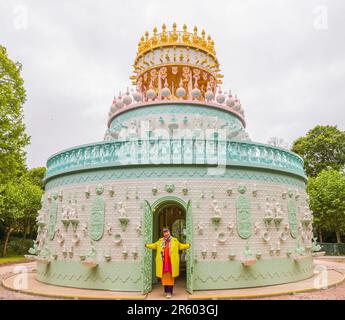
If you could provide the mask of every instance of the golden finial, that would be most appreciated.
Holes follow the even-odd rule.
[[[167,42],[168,38],[167,39],[166,29],[166,25],[164,24],[163,23],[162,28],[161,41],[163,44]]]
[[[199,38],[197,34],[198,29],[197,29],[196,25],[194,28],[193,41],[194,44],[198,44],[199,42]]]
[[[144,45],[145,49],[150,48],[150,46],[149,33],[147,30],[145,33],[145,43]]]
[[[178,38],[178,35],[176,30],[177,26],[175,22],[173,24],[173,30],[171,34],[170,35],[170,42],[173,43],[177,42]]]
[[[145,44],[144,36],[142,36],[138,45],[138,51],[141,52],[144,48],[144,42]]]
[[[202,35],[201,46],[205,48],[207,47],[207,42],[205,38],[205,34],[206,36],[205,31],[206,30],[202,30],[202,34],[201,32]]]
[[[185,43],[189,43],[189,35],[187,31],[187,26],[185,23],[183,26],[183,30],[182,41]]]
[[[207,49],[213,53],[214,53],[214,44],[213,40],[212,40],[210,35],[208,35],[207,40]]]
[[[157,27],[154,27],[153,31],[152,44],[153,46],[157,45],[158,41],[157,32]]]
[[[213,39],[212,41],[211,39],[211,51],[214,55],[215,54],[214,43]]]

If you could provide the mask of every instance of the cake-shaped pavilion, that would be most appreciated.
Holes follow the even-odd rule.
[[[311,213],[309,209],[303,160],[297,155],[287,150],[251,141],[245,129],[246,123],[243,108],[236,94],[221,91],[222,78],[213,40],[195,27],[191,33],[184,24],[181,32],[174,23],[170,31],[163,25],[160,34],[155,27],[151,36],[147,31],[140,40],[131,78],[132,86],[115,97],[110,108],[106,132],[103,141],[79,146],[58,152],[48,159],[42,207],[37,218],[38,237],[30,251],[37,261],[37,280],[50,284],[82,288],[149,292],[155,282],[153,251],[144,248],[144,244],[158,240],[162,228],[168,226],[180,241],[191,243],[191,248],[186,252],[181,252],[181,280],[188,291],[263,286],[298,281],[313,276],[312,252],[314,248]]]

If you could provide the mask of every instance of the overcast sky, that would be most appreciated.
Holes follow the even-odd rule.
[[[107,116],[113,96],[128,86],[138,42],[143,33],[165,22],[170,28],[174,21],[181,27],[185,22],[191,31],[195,24],[213,37],[224,78],[224,89],[237,93],[245,110],[248,132],[252,140],[266,143],[270,137],[277,136],[290,143],[318,124],[336,125],[345,131],[345,2],[341,0],[303,0],[201,1],[181,0],[161,1],[108,1],[104,0],[88,1],[24,0],[20,1],[0,0],[0,43],[6,47],[10,58],[21,62],[23,66],[22,74],[27,92],[27,101],[24,107],[27,130],[31,137],[31,144],[27,149],[28,167],[43,166],[50,155],[63,149],[81,144],[102,140],[106,129]]]

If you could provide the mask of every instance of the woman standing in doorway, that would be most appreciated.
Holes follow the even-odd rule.
[[[184,250],[190,248],[190,244],[183,244],[179,242],[177,238],[171,236],[169,228],[163,228],[163,237],[156,242],[151,244],[145,244],[145,247],[149,249],[157,250],[156,257],[156,276],[161,279],[165,294],[168,299],[172,297],[174,282],[175,278],[179,276],[179,250]]]

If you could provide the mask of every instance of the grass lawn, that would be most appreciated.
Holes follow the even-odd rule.
[[[27,259],[23,256],[12,256],[8,257],[0,258],[0,265],[9,263],[22,262],[26,260]]]

